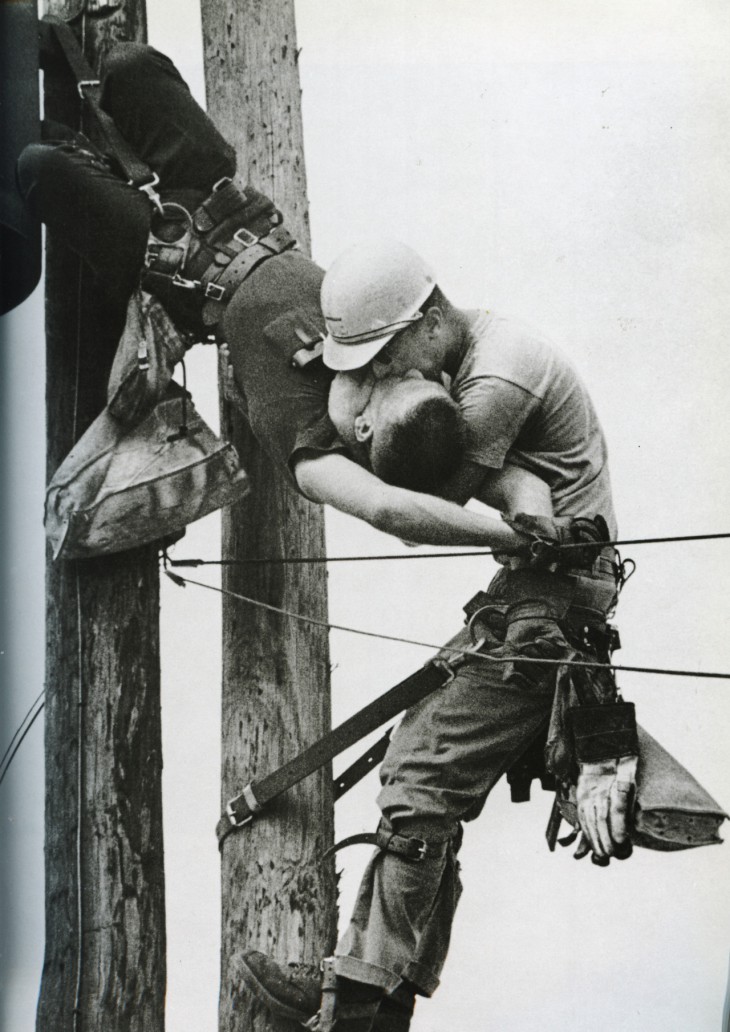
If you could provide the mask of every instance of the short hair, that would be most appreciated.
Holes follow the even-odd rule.
[[[420,307],[419,310],[424,315],[428,309],[435,306],[445,311],[454,307],[437,284],[427,298]]]
[[[434,493],[463,461],[466,438],[466,424],[458,406],[446,392],[423,398],[415,402],[400,419],[389,421],[374,434],[370,455],[371,466],[375,475],[388,484],[425,493]]]

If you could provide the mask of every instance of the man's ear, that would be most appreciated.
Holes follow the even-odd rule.
[[[428,308],[424,314],[424,326],[427,332],[430,336],[439,331],[442,327],[444,323],[444,315],[441,309],[435,304]]]
[[[366,443],[372,438],[373,432],[373,425],[368,415],[363,413],[357,416],[354,422],[354,429],[356,440],[361,443]]]

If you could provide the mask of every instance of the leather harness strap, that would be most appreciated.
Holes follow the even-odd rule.
[[[201,283],[206,300],[203,307],[203,321],[208,326],[213,326],[220,320],[234,291],[261,262],[294,246],[296,241],[285,227],[280,225],[263,237],[252,239],[243,243],[242,250],[221,269],[215,262],[211,264],[201,278]],[[238,239],[246,231],[242,227],[238,235],[234,233],[234,239]]]
[[[335,778],[333,784],[333,792],[335,801],[347,792],[382,761],[389,745],[393,728],[391,727],[360,757],[343,772],[340,776]]]
[[[265,808],[270,802],[385,722],[418,702],[451,680],[454,672],[445,664],[430,662],[426,666],[394,687],[324,736],[286,764],[258,781],[254,781],[227,804],[226,811],[217,824],[216,831],[220,848],[230,833],[248,824],[257,812]]]
[[[55,38],[77,85],[78,94],[87,104],[104,138],[106,146],[130,185],[145,192],[163,219],[185,213],[187,225],[181,239],[168,242],[157,238],[153,227],[147,249],[142,279],[143,289],[153,293],[159,281],[166,281],[183,290],[196,290],[203,299],[203,323],[212,328],[219,322],[234,291],[261,262],[295,246],[296,240],[281,224],[281,215],[270,200],[251,187],[242,190],[232,180],[222,180],[191,216],[177,204],[163,203],[157,191],[159,178],[135,153],[124,138],[111,117],[100,105],[102,82],[89,64],[75,35],[66,22],[47,15],[41,22]],[[234,222],[224,239],[212,239],[210,248],[206,246],[206,237],[228,222]],[[193,262],[188,269],[188,255]]]
[[[45,15],[40,26],[47,26],[57,41],[69,68],[76,81],[79,95],[86,102],[105,140],[107,147],[131,185],[146,192],[154,203],[159,204],[159,198],[155,189],[159,178],[135,153],[119,131],[112,118],[100,105],[101,82],[87,60],[75,35],[67,23],[53,16]]]
[[[340,850],[356,844],[365,844],[374,845],[382,851],[391,853],[413,862],[421,862],[427,859],[443,855],[449,841],[429,842],[423,838],[405,836],[394,832],[386,831],[382,828],[374,833],[360,833],[347,837],[329,848],[322,856],[323,861]]]

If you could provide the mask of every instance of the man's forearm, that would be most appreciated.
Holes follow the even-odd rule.
[[[478,513],[468,511],[453,503],[431,496],[389,486],[341,454],[328,454],[304,458],[297,464],[295,473],[300,489],[313,501],[327,504],[369,523],[377,529],[414,543],[449,546],[474,546],[491,547],[504,552],[515,552],[527,541],[501,521]]]
[[[367,521],[381,530],[413,543],[452,546],[482,546],[509,553],[516,551],[525,544],[525,539],[500,520],[462,508],[454,504],[432,496],[403,491],[400,498],[393,496],[383,501],[377,512]]]

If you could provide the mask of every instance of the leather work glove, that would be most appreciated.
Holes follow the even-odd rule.
[[[568,714],[573,733],[576,760],[578,765],[578,777],[575,790],[576,814],[582,836],[574,857],[580,859],[591,852],[593,863],[606,866],[611,858],[626,859],[632,852],[629,828],[635,794],[638,760],[638,741],[633,703],[618,702],[597,706],[582,706],[571,709]]]
[[[506,610],[506,632],[503,646],[500,650],[504,656],[516,657],[504,665],[502,681],[515,687],[528,690],[536,688],[549,677],[555,674],[557,669],[554,663],[534,662],[541,659],[556,660],[567,657],[573,651],[565,638],[551,607],[545,600],[531,599],[514,604]]]
[[[502,515],[503,520],[515,531],[530,538],[522,557],[529,559],[532,565],[543,567],[557,565],[575,567],[590,567],[598,556],[609,537],[607,524],[602,516],[597,516],[593,519],[582,517],[559,517],[551,518],[519,513],[513,516]],[[586,547],[562,547],[583,545]]]
[[[591,852],[594,862],[607,864],[610,857],[625,859],[631,855],[632,845],[629,836],[629,822],[635,790],[638,760],[638,756],[627,756],[609,761],[581,765],[576,791],[577,816],[582,834],[574,856],[578,860]]]

